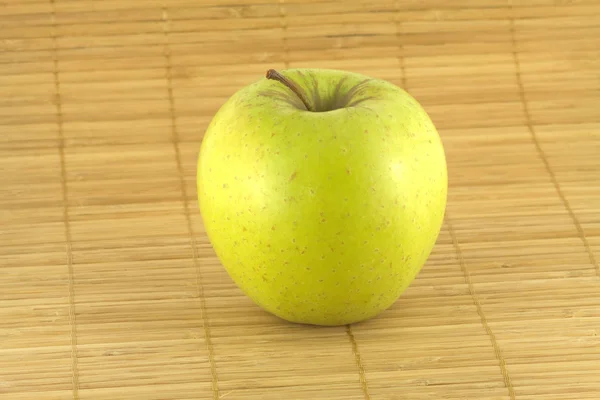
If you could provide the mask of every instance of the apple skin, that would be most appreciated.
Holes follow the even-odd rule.
[[[447,168],[443,144],[430,118],[416,100],[403,90],[389,82],[346,71],[322,69],[287,69],[280,73],[303,89],[318,112],[307,111],[295,93],[280,82],[263,78],[239,90],[219,109],[205,132],[198,158],[197,183],[199,207],[208,237],[221,263],[237,286],[261,308],[287,321],[305,324],[331,326],[355,323],[372,318],[389,308],[411,284],[428,258],[437,240],[443,221],[447,198]]]

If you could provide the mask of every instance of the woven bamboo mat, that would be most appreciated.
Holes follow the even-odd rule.
[[[0,400],[117,399],[268,399],[378,399],[577,400],[600,399],[600,4],[599,0],[459,1],[205,0],[3,0],[0,9]],[[205,127],[219,106],[238,88],[261,77],[268,68],[301,67],[342,68],[386,79],[408,89],[430,113],[446,146],[450,185],[446,223],[431,258],[407,292],[382,316],[350,327],[320,328],[287,324],[261,311],[236,288],[220,265],[206,237],[197,207],[195,180],[196,157]]]

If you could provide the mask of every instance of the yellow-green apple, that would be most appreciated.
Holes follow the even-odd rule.
[[[327,69],[289,69],[279,72],[270,69],[265,76],[240,89],[222,105],[210,123],[203,138],[198,157],[197,182],[199,206],[207,234],[216,253],[230,277],[245,294],[263,309],[287,321],[318,325],[342,325],[370,319],[390,307],[414,280],[435,246],[443,221],[447,198],[447,165],[442,141],[431,119],[418,102],[405,91],[388,81],[353,72]]]

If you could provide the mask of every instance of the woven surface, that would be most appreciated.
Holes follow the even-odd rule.
[[[124,399],[267,399],[376,399],[579,400],[600,398],[600,6],[599,0],[461,1],[281,1],[155,0],[5,0],[0,2],[0,392],[1,400]],[[197,152],[205,127],[219,106],[238,88],[259,78],[267,69],[288,67],[340,68],[384,78],[408,89],[431,114],[447,149],[450,187],[446,222],[431,258],[405,295],[380,317],[351,327],[317,328],[287,324],[261,311],[235,287],[219,263],[205,235],[196,200],[195,173]]]

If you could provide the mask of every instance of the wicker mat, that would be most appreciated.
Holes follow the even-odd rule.
[[[384,400],[462,399],[577,400],[600,399],[600,4],[599,0],[488,0],[426,1],[240,0],[3,0],[0,9],[0,400],[59,400],[68,399]],[[417,279],[393,307],[373,320],[347,327],[323,328],[287,324],[257,308],[233,283],[219,263],[206,236],[197,206],[195,178],[197,153],[205,127],[219,106],[237,89],[261,77],[268,68],[335,67],[386,79],[405,88],[422,103],[436,124],[446,147],[450,186],[446,221],[433,253]]]

